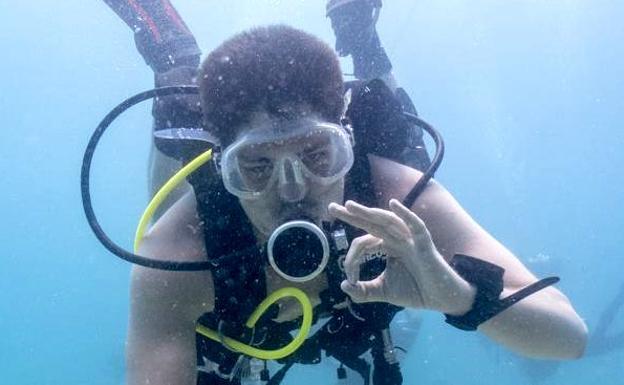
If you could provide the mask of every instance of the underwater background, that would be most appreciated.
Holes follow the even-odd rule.
[[[593,332],[601,316],[623,285],[624,176],[624,2],[616,0],[501,1],[491,0],[385,0],[378,26],[379,35],[394,65],[395,77],[411,96],[421,116],[440,130],[446,142],[446,157],[436,176],[480,224],[521,258],[538,276],[559,275],[562,279],[559,285]],[[128,310],[129,265],[107,252],[90,231],[82,211],[79,184],[82,155],[93,129],[107,112],[124,98],[153,86],[153,76],[136,51],[130,31],[101,0],[19,1],[0,0],[0,157],[2,189],[0,203],[0,384],[124,384],[124,347]],[[401,360],[406,384],[624,384],[624,348],[603,352],[603,344],[592,340],[583,360],[559,363],[526,360],[503,349],[478,334],[461,332],[444,324],[441,314],[411,312],[402,317],[394,342],[410,350]],[[93,200],[105,230],[117,241],[130,249],[136,223],[147,201],[147,163],[151,126],[149,102],[131,110],[112,126],[95,155],[92,178]],[[309,31],[333,45],[334,39],[322,0],[181,0],[173,2],[206,53],[232,34],[254,25],[281,22]],[[336,363],[329,361],[316,366],[292,368],[284,384],[334,384]],[[624,309],[615,314],[610,335],[624,334]],[[344,61],[345,73],[351,72],[349,61]],[[349,383],[358,384],[353,373]]]

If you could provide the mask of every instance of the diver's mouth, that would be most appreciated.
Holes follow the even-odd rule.
[[[318,204],[315,202],[299,202],[297,203],[283,206],[279,216],[276,218],[279,218],[279,222],[282,223],[295,220],[303,220],[318,224],[322,221],[322,216],[320,212]]]

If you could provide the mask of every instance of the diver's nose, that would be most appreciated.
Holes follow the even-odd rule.
[[[299,159],[295,158],[286,157],[282,162],[279,172],[279,193],[282,199],[288,202],[296,202],[301,200],[306,196],[307,188],[302,170],[302,166]]]

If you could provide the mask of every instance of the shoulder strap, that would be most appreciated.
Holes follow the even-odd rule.
[[[252,313],[259,302],[266,297],[266,287],[264,277],[264,263],[257,263],[263,260],[256,247],[256,241],[251,225],[237,199],[226,191],[220,178],[212,172],[211,165],[205,165],[189,178],[196,195],[198,214],[203,225],[206,251],[208,257],[218,268],[212,270],[215,287],[215,310],[219,319],[229,322],[244,320]],[[231,255],[234,251],[239,251],[227,261],[221,257]]]
[[[403,112],[408,112],[414,114],[416,110],[407,93],[403,89],[391,90],[381,79],[374,79],[367,82],[360,81],[347,83],[346,87],[351,93],[351,100],[346,113],[346,118],[352,124],[356,146],[354,152],[364,154],[373,154],[387,158],[422,171],[426,170],[431,163],[424,142],[422,129],[418,126],[413,124],[404,116]]]

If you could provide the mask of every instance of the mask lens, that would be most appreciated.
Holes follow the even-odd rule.
[[[260,191],[265,190],[274,172],[274,163],[272,159],[263,154],[263,149],[258,146],[243,146],[237,153],[235,159],[236,159],[239,183],[239,188],[246,191]]]
[[[310,173],[319,178],[331,178],[337,175],[343,176],[351,166],[353,159],[351,144],[347,136],[341,131],[328,130],[324,127],[316,130],[310,134],[306,143],[302,151],[298,154],[302,162]]]

